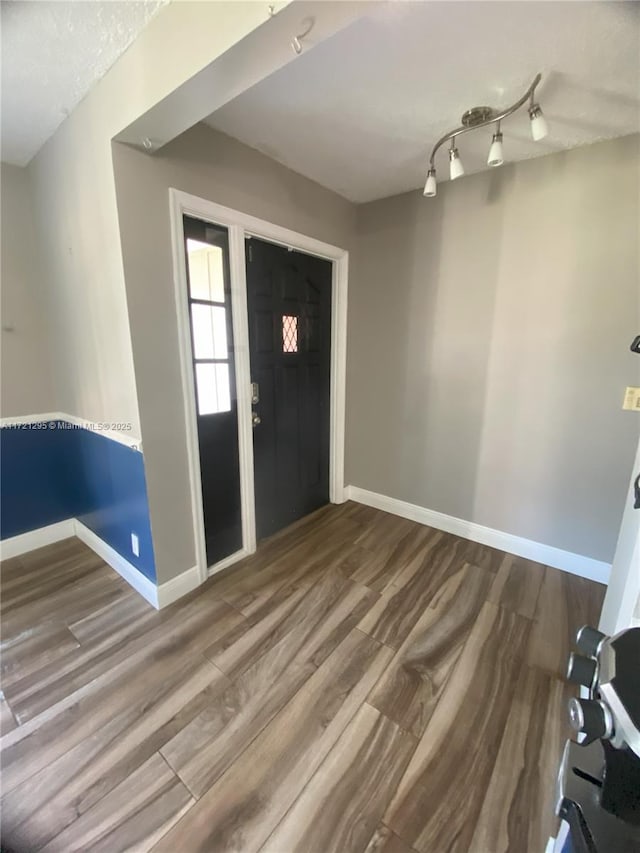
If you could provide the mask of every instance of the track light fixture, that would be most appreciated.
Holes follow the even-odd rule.
[[[533,104],[529,109],[529,114],[531,125],[532,138],[536,141],[539,141],[548,135],[548,126],[546,120],[540,107],[538,104]]]
[[[498,122],[496,128],[496,133],[493,135],[487,161],[488,165],[492,167],[496,167],[502,165],[504,161],[503,154],[503,147],[502,145],[503,135],[500,129],[500,122]]]
[[[532,138],[537,142],[548,135],[548,126],[539,104],[534,102],[535,90],[541,80],[541,74],[537,74],[529,88],[517,102],[502,111],[485,106],[472,108],[463,114],[461,126],[443,136],[434,146],[431,153],[424,193],[425,197],[434,197],[437,191],[435,156],[440,147],[449,141],[450,178],[453,180],[464,175],[464,169],[456,143],[457,136],[464,133],[495,123],[495,131],[493,135],[487,162],[489,166],[494,167],[502,165],[504,161],[503,148],[503,135],[501,129],[501,121],[514,113],[529,101],[528,109],[531,125]]]
[[[426,197],[432,197],[436,195],[437,189],[436,172],[435,168],[430,168],[428,171],[423,195]]]
[[[457,148],[455,145],[455,138],[453,136],[449,150],[450,168],[450,179],[454,180],[464,175],[464,168]]]

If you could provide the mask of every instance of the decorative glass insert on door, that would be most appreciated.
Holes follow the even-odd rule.
[[[283,353],[298,353],[298,317],[291,315],[282,315],[282,322],[283,348]]]
[[[189,280],[189,299],[198,411],[199,415],[214,414],[231,411],[229,356],[227,336],[228,309],[225,304],[224,255],[221,247],[190,238],[186,240]]]

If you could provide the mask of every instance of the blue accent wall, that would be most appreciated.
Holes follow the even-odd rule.
[[[71,516],[70,509],[61,489],[61,475],[65,474],[62,458],[63,436],[59,430],[37,429],[31,424],[15,427],[3,427],[0,431],[0,532],[3,539],[64,520]]]
[[[76,518],[86,526],[149,579],[155,582],[155,569],[143,457],[142,453],[91,430],[76,427],[66,422],[54,422],[53,430],[46,422],[44,430],[35,424],[27,424],[25,428],[3,427],[0,431],[0,534],[4,539],[70,518]],[[136,558],[131,549],[131,531],[139,536],[140,556]]]

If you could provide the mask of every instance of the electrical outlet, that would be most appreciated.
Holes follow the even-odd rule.
[[[640,387],[636,387],[629,386],[626,389],[622,408],[625,410],[640,411]]]
[[[131,531],[131,546],[133,554],[137,557],[139,557],[139,539],[138,535]]]

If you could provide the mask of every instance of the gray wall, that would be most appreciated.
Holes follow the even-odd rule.
[[[3,328],[1,342],[0,410],[2,417],[48,413],[56,411],[50,365],[51,361],[46,313],[43,303],[42,268],[40,261],[40,246],[35,234],[28,170],[2,163],[0,175],[1,214],[1,311]],[[13,331],[4,331],[5,326],[12,327]]]
[[[437,198],[426,200],[418,191],[359,207],[358,238],[350,278],[346,478],[348,483],[549,545],[605,561],[612,560],[640,424],[637,415],[620,410],[625,385],[640,383],[640,359],[628,351],[631,339],[640,331],[638,238],[639,136],[634,136],[503,167],[439,186]]]
[[[239,2],[183,2],[166,4],[106,74],[97,82],[36,155],[28,167],[33,184],[36,225],[46,264],[45,298],[50,326],[57,401],[61,411],[97,422],[130,422],[129,436],[140,436],[139,413],[118,224],[111,141],[115,136],[224,53],[267,18],[267,5]],[[240,73],[233,86],[245,82]]]
[[[350,248],[355,228],[355,208],[349,202],[248,147],[205,126],[198,125],[152,156],[119,144],[112,147],[128,307],[158,582],[162,583],[195,565],[195,546],[191,514],[186,441],[172,270],[168,192],[171,186],[341,247]]]
[[[413,193],[358,207],[239,143],[200,124],[152,157],[122,145],[112,146],[129,318],[159,582],[164,582],[195,565],[172,276],[168,192],[172,186],[351,250],[349,309],[346,482],[563,549],[608,561],[612,558],[638,431],[638,417],[620,410],[624,385],[640,383],[638,359],[627,348],[638,327],[638,136],[521,163],[442,185],[435,201]]]

